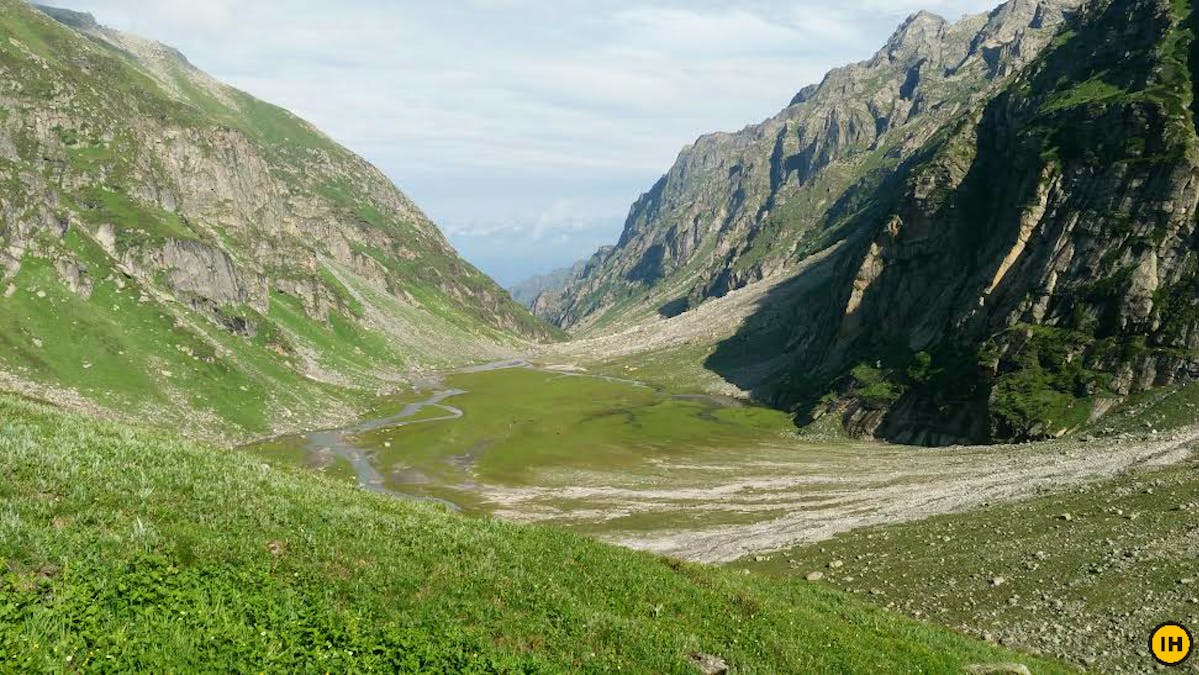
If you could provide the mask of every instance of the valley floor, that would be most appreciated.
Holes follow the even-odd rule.
[[[716,395],[673,394],[665,388],[564,366],[540,367],[517,361],[448,374],[408,397],[423,402],[396,426],[368,424],[341,437],[373,471],[375,488],[401,497],[444,500],[471,514],[566,529],[621,546],[697,562],[725,563],[757,573],[846,590],[880,605],[1012,647],[1050,655],[1104,672],[1137,672],[1149,667],[1143,647],[1147,630],[1169,619],[1199,624],[1195,572],[1199,567],[1199,522],[1198,428],[1192,425],[1199,390],[1192,387],[1131,402],[1089,432],[1053,442],[1007,446],[916,448],[797,434],[787,415]],[[323,437],[309,435],[252,449],[274,461],[321,466]],[[352,480],[355,474],[330,463],[325,470]]]
[[[98,655],[146,648],[140,632],[115,641],[100,638],[109,622],[151,617],[138,631],[161,632],[163,602],[193,613],[210,583],[198,577],[128,614],[87,618],[94,633],[81,642],[58,623],[81,608],[70,603],[121,592],[82,583],[90,574],[138,589],[143,566],[159,585],[181,570],[226,575],[225,553],[201,543],[217,501],[245,500],[233,535],[245,565],[255,557],[254,546],[267,546],[258,595],[244,599],[207,629],[217,642],[259,621],[252,613],[282,611],[277,595],[314,592],[277,585],[271,556],[290,556],[313,524],[344,508],[360,525],[365,513],[393,503],[404,521],[354,555],[393,566],[397,536],[415,546],[440,531],[471,539],[474,531],[526,532],[498,521],[532,524],[530,546],[577,534],[678,559],[732,565],[757,577],[790,577],[754,603],[829,586],[881,605],[991,641],[1108,671],[1141,671],[1144,625],[1167,620],[1195,621],[1195,505],[1185,496],[1199,494],[1195,465],[1194,388],[1133,403],[1091,435],[1048,443],[992,447],[914,448],[797,434],[788,415],[712,394],[674,393],[669,388],[568,366],[537,366],[516,360],[425,377],[413,390],[381,399],[357,425],[275,439],[231,454],[156,438],[114,426],[92,433],[85,422],[14,400],[2,400],[6,485],[0,492],[2,551],[10,573],[0,607],[24,627],[0,633],[0,649],[29,651],[29,639],[57,646],[26,665],[72,654]],[[349,567],[332,530],[316,559],[304,552],[298,570],[318,586],[344,571],[347,592],[364,593],[361,562]],[[590,656],[559,646],[504,647],[512,634],[527,642],[524,624],[512,624],[495,638],[505,663],[590,664]],[[295,664],[310,656],[283,627],[266,622],[268,636],[278,631],[286,653],[264,654],[247,644],[243,657]],[[852,671],[919,661],[910,644],[890,643],[868,660],[841,663]],[[686,670],[687,648],[655,638],[639,646],[666,670]],[[118,570],[84,552],[89,540],[143,552]],[[738,651],[718,641],[749,673],[768,663],[802,664],[805,657]],[[401,623],[341,640],[359,646],[426,629]],[[286,516],[301,502],[277,496],[255,508],[254,485],[324,505]],[[304,621],[340,621],[337,611],[382,617],[374,606],[347,609],[318,594],[332,609]],[[428,663],[451,663],[461,644],[427,645]],[[431,559],[400,571],[416,580],[455,557],[447,549],[441,564]],[[438,508],[404,503],[413,500],[441,502],[470,515],[499,517],[463,519]],[[478,627],[454,622],[419,602],[430,626]],[[600,640],[608,665],[628,663],[625,650]],[[181,511],[177,505],[190,491],[208,496]],[[176,649],[196,653],[181,634],[170,637]],[[327,480],[301,476],[293,467],[317,469]],[[393,498],[363,496],[353,484]],[[133,468],[128,486],[114,477]],[[335,649],[326,658],[351,664]],[[921,636],[922,650],[941,638]]]
[[[426,398],[432,412],[395,420],[395,427],[368,422],[331,438],[328,433],[279,440],[256,448],[265,457],[338,468],[335,456],[346,460],[363,486],[386,489],[398,494],[449,501],[467,511],[515,521],[564,527],[631,548],[699,562],[728,562],[752,554],[820,541],[857,528],[910,521],[1038,496],[1108,479],[1132,468],[1172,465],[1187,458],[1199,437],[1199,429],[1189,427],[1171,432],[1009,446],[918,448],[836,440],[800,439],[785,414],[710,396],[677,395],[633,382],[507,363],[458,373],[413,400]]]

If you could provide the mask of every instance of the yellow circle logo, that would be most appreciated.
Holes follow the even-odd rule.
[[[1155,629],[1150,639],[1150,649],[1155,658],[1161,663],[1168,666],[1180,665],[1189,657],[1193,646],[1193,641],[1190,633],[1182,624],[1172,623],[1165,623]]]

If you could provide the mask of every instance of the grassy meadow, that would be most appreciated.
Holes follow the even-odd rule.
[[[463,419],[380,430],[359,436],[362,446],[376,450],[381,466],[405,465],[449,480],[465,470],[479,479],[513,485],[530,484],[536,469],[547,466],[592,470],[631,465],[651,456],[658,457],[685,454],[701,447],[739,447],[792,430],[786,414],[766,409],[726,404],[704,398],[676,397],[649,387],[592,377],[517,368],[490,372],[449,376],[445,386],[468,392],[445,402],[466,411]]]

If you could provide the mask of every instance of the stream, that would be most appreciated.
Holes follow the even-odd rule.
[[[311,432],[302,435],[308,452],[314,454],[332,454],[348,462],[353,469],[359,486],[371,492],[405,500],[438,503],[454,511],[462,511],[457,504],[441,498],[400,492],[387,487],[385,477],[372,461],[372,452],[356,445],[353,436],[377,430],[461,419],[466,412],[444,402],[449,399],[469,392],[461,389],[445,389],[440,376],[434,376],[422,385],[432,392],[428,399],[408,404],[399,412],[385,417],[362,421],[348,427]],[[510,369],[530,369],[566,377],[584,377],[642,387],[648,387],[645,383],[625,379],[538,367],[525,360],[506,360],[454,370],[452,374],[471,374]],[[416,419],[412,419],[425,408],[436,408],[444,411],[445,415]],[[706,401],[719,407],[725,405],[713,397],[696,395],[673,398]]]
[[[351,436],[381,429],[459,419],[464,416],[464,411],[442,403],[452,397],[467,393],[465,390],[450,389],[437,391],[429,399],[409,404],[396,414],[378,419],[365,421],[349,427],[314,432],[304,435],[309,452],[331,451],[334,455],[345,460],[353,467],[359,486],[369,491],[401,499],[439,503],[455,511],[461,510],[457,505],[447,500],[398,492],[386,487],[384,477],[371,461],[369,452],[355,445],[351,440]],[[424,409],[434,407],[445,411],[445,415],[412,421],[411,418]]]
[[[382,429],[461,419],[465,414],[461,409],[443,403],[449,399],[469,392],[459,389],[440,389],[440,378],[435,378],[428,383],[433,392],[429,398],[409,404],[397,413],[378,419],[362,421],[351,426],[303,434],[309,453],[332,452],[335,456],[346,460],[353,468],[359,486],[371,492],[409,501],[423,501],[441,504],[454,511],[462,511],[458,505],[444,499],[399,492],[386,487],[385,477],[372,462],[370,452],[354,444],[352,436]],[[460,369],[454,373],[478,373],[517,368],[535,368],[529,362],[521,360],[508,360]],[[416,415],[426,408],[439,408],[447,414],[439,416],[412,420]]]

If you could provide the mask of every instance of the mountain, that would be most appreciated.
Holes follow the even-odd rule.
[[[491,358],[555,333],[458,256],[435,225],[379,171],[292,114],[214,80],[167,46],[99,26],[91,15],[0,0],[0,258],[0,384],[36,396],[136,417],[161,416],[202,432],[217,429],[256,434],[297,425],[303,416],[334,420],[410,370]]]
[[[580,261],[571,266],[557,269],[545,274],[535,275],[511,287],[509,291],[515,300],[523,306],[532,308],[543,294],[559,292],[564,289],[568,282],[579,274],[585,266],[585,261]]]
[[[1188,2],[1126,0],[1094,3],[1042,55],[989,98],[948,122],[880,187],[852,189],[842,199],[870,206],[823,224],[829,243],[820,260],[788,283],[795,291],[744,323],[737,335],[721,344],[707,364],[735,381],[754,353],[780,355],[787,365],[752,385],[759,398],[797,410],[802,421],[833,415],[857,434],[920,444],[1052,437],[1080,427],[1118,402],[1151,388],[1182,383],[1199,375],[1199,241],[1196,231],[1199,185],[1199,138],[1196,134],[1194,84],[1199,68],[1199,44],[1193,40],[1194,11]]]
[[[600,251],[560,298],[539,308],[538,314],[567,329],[584,333],[599,326],[640,320],[657,312],[669,316],[750,283],[785,271],[815,247],[821,221],[863,207],[845,200],[851,186],[878,186],[944,124],[956,118],[1041,51],[1080,0],[1012,0],[987,15],[972,16],[953,24],[924,11],[909,18],[871,60],[830,71],[821,84],[804,88],[781,114],[736,133],[706,135],[681,153],[674,167],[632,207],[622,236],[614,249]]]
[[[1050,438],[1093,424],[1107,411],[1152,389],[1184,384],[1199,375],[1199,262],[1195,227],[1197,188],[1193,82],[1199,59],[1193,46],[1191,4],[1158,0],[1072,4],[1014,0],[985,15],[950,25],[926,13],[911,17],[872,60],[831,73],[820,86],[804,89],[782,116],[737,134],[706,137],[684,152],[678,165],[635,205],[620,244],[600,254],[543,315],[584,336],[625,335],[639,325],[660,336],[700,335],[653,358],[667,365],[698,351],[707,369],[762,402],[795,411],[800,424],[835,422],[857,436],[928,445]],[[718,322],[694,327],[687,317],[744,285],[736,306],[751,309],[729,336]]]

